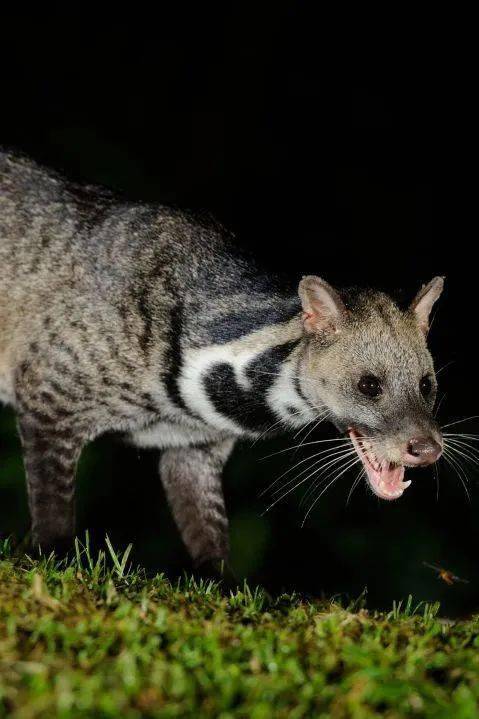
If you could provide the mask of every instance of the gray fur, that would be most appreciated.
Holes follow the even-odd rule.
[[[25,159],[0,152],[0,399],[15,406],[24,454],[34,541],[45,548],[69,543],[74,533],[74,480],[76,463],[85,444],[106,431],[125,431],[133,444],[164,448],[160,470],[172,510],[187,547],[195,561],[227,558],[227,527],[221,488],[221,472],[236,438],[264,436],[278,430],[303,426],[325,410],[341,430],[352,424],[375,432],[382,444],[381,452],[391,461],[399,461],[401,446],[412,433],[439,433],[431,417],[434,393],[425,402],[418,391],[418,382],[425,373],[435,376],[421,326],[428,311],[423,301],[420,324],[413,308],[402,313],[387,296],[368,292],[341,299],[330,287],[324,303],[307,305],[316,282],[302,283],[299,296],[283,291],[277,280],[259,272],[251,262],[238,254],[229,235],[217,225],[162,206],[123,202],[107,191],[75,185]],[[372,404],[356,392],[357,379],[364,370],[383,377],[386,391],[380,401]],[[323,312],[324,316],[315,329],[311,322]]]

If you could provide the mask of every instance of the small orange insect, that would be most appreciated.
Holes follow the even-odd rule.
[[[469,583],[469,580],[461,578],[453,574],[453,572],[444,568],[426,562],[422,562],[425,566],[437,572],[438,577],[450,586],[457,582]]]

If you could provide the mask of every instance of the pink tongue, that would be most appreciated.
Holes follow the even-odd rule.
[[[361,444],[361,438],[352,427],[349,431],[350,438],[358,454],[362,461],[367,474],[370,485],[375,493],[384,499],[394,499],[402,495],[403,492],[411,482],[403,483],[404,474],[405,470],[404,466],[395,466],[388,463],[383,466],[378,467],[375,457],[372,462]]]
[[[382,467],[378,473],[383,481],[387,484],[389,488],[393,489],[399,488],[402,482],[404,475],[404,466],[385,466],[387,467]]]

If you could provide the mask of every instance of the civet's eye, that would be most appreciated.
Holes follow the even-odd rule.
[[[431,392],[432,388],[432,383],[430,377],[426,374],[420,381],[420,390],[423,397],[427,397]]]
[[[382,388],[379,379],[372,375],[365,375],[361,377],[358,383],[358,389],[365,395],[372,398],[379,396],[382,392]]]

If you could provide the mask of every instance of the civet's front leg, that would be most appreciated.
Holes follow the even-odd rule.
[[[209,562],[227,560],[229,551],[228,529],[221,478],[223,468],[234,444],[234,440],[226,440],[219,443],[203,445],[198,447],[174,448],[165,451],[160,461],[160,472],[170,506],[184,542],[196,566]]]

